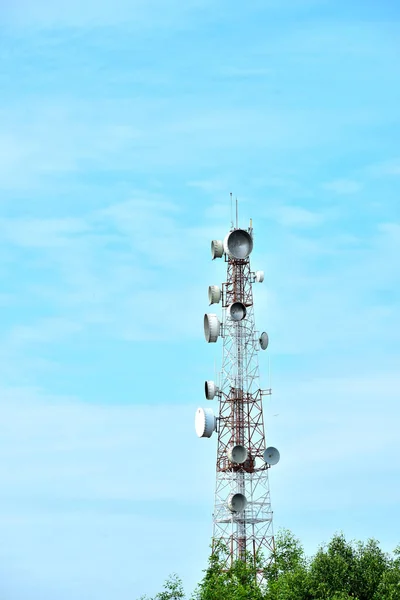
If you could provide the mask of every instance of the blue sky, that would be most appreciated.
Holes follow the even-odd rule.
[[[202,319],[207,307],[207,286],[224,281],[224,265],[210,262],[210,239],[223,237],[230,225],[229,192],[239,197],[242,226],[253,217],[256,238],[251,266],[265,270],[267,280],[255,289],[257,327],[269,331],[273,395],[266,407],[268,442],[281,450],[281,462],[270,475],[276,529],[287,527],[302,539],[308,553],[341,529],[351,538],[377,537],[386,551],[399,544],[400,470],[399,462],[400,314],[400,147],[400,11],[396,2],[305,0],[236,2],[136,0],[57,1],[3,0],[0,6],[0,335],[0,459],[0,591],[5,600],[102,600],[156,593],[169,572],[179,572],[190,590],[199,579],[208,555],[214,487],[215,440],[197,440],[193,423],[195,408],[205,404],[203,386],[221,360],[221,345],[209,347],[203,338]],[[268,386],[268,359],[262,354],[262,387]]]

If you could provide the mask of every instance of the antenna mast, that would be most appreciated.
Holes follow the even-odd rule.
[[[236,197],[236,229],[238,229],[238,200]]]
[[[226,569],[237,559],[245,560],[248,553],[255,559],[258,552],[262,552],[267,563],[273,560],[274,542],[268,473],[270,467],[279,461],[279,452],[275,448],[266,446],[263,411],[263,398],[271,394],[271,389],[263,390],[259,388],[259,370],[258,353],[267,349],[269,341],[266,331],[260,334],[255,328],[252,285],[265,279],[263,271],[251,272],[249,257],[253,248],[253,229],[251,220],[248,230],[238,229],[238,204],[236,198],[236,229],[232,229],[223,240],[213,240],[211,246],[213,259],[224,257],[227,265],[227,277],[221,288],[215,285],[209,286],[209,305],[222,303],[222,319],[212,312],[204,315],[204,332],[207,343],[215,343],[221,336],[223,343],[222,367],[218,382],[205,381],[205,393],[207,400],[218,400],[218,418],[211,408],[198,408],[196,415],[195,426],[198,437],[211,437],[216,430],[218,436],[217,451],[215,500],[213,519],[213,549],[219,540],[227,547]],[[264,578],[262,569],[258,577]]]

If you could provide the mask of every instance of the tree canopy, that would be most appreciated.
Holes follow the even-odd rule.
[[[274,560],[265,567],[262,556],[257,556],[255,565],[250,555],[246,561],[236,561],[229,570],[224,569],[224,549],[221,545],[209,558],[208,566],[201,581],[191,597],[185,595],[181,579],[175,574],[165,582],[163,590],[153,598],[142,597],[141,600],[345,600],[400,600],[400,545],[395,549],[392,555],[384,552],[377,541],[373,539],[363,542],[347,541],[342,533],[335,535],[328,544],[322,545],[313,557],[307,558],[299,540],[289,530],[281,530],[276,537]],[[261,568],[265,573],[264,584],[259,584],[256,573]]]

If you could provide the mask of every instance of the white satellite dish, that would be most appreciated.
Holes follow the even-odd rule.
[[[221,299],[221,291],[219,287],[215,285],[211,285],[208,289],[208,293],[209,303],[211,305],[217,303],[219,303]]]
[[[244,463],[247,459],[248,455],[248,451],[247,448],[241,445],[237,445],[229,447],[227,453],[229,461],[233,463],[240,464]]]
[[[238,259],[244,259],[248,257],[252,251],[253,247],[253,242],[252,238],[248,232],[240,229],[237,229],[227,234],[225,238],[223,245],[224,250],[230,257]]]
[[[266,350],[269,344],[269,337],[267,333],[265,332],[264,332],[260,335],[259,342],[261,349]]]
[[[216,385],[214,381],[205,381],[205,395],[208,400],[210,400],[214,399],[218,391],[218,387]]]
[[[195,427],[196,433],[199,438],[210,438],[215,430],[216,430],[217,422],[216,418],[212,409],[208,408],[198,408],[196,412],[195,419]]]
[[[245,509],[247,505],[247,501],[246,497],[242,494],[241,493],[237,493],[231,495],[228,500],[228,506],[231,512],[241,512]]]
[[[204,317],[204,331],[206,342],[211,343],[216,342],[220,333],[220,322],[216,314],[207,313]]]
[[[264,271],[260,270],[255,272],[255,280],[260,283],[262,283],[264,280]]]
[[[269,447],[264,451],[263,456],[264,460],[268,465],[273,466],[277,464],[279,462],[280,458],[280,454],[278,450],[273,447]]]
[[[229,306],[228,309],[228,314],[230,318],[234,321],[240,321],[245,318],[247,312],[246,308],[244,304],[240,302],[235,302]]]
[[[213,261],[216,258],[221,258],[223,255],[224,250],[223,243],[222,241],[218,240],[213,240],[211,243],[211,253]]]

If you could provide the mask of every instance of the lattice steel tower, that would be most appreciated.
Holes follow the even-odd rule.
[[[235,558],[243,559],[247,550],[254,558],[257,551],[262,552],[267,562],[271,560],[274,547],[273,527],[268,474],[269,468],[279,462],[279,451],[272,447],[266,447],[263,412],[263,398],[271,393],[271,389],[261,390],[259,384],[258,352],[268,348],[268,336],[266,332],[260,334],[255,328],[252,285],[256,282],[264,281],[263,271],[252,272],[249,257],[253,248],[253,231],[251,221],[248,230],[239,229],[236,222],[223,241],[214,240],[211,245],[212,258],[224,258],[227,266],[227,277],[221,288],[213,285],[209,287],[209,304],[222,303],[222,320],[215,314],[208,313],[204,317],[204,330],[206,341],[210,343],[216,342],[220,336],[223,340],[223,360],[218,382],[205,381],[205,395],[208,400],[219,400],[218,418],[211,408],[199,408],[196,413],[195,426],[198,437],[210,437],[216,430],[218,437],[215,500],[213,519],[213,544],[220,539],[228,548],[227,567]]]

